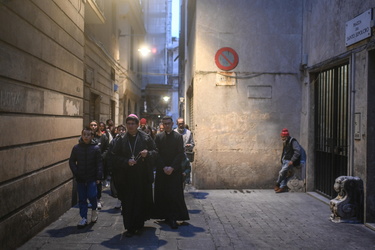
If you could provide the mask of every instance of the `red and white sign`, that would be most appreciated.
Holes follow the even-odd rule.
[[[229,47],[225,47],[220,49],[216,52],[215,58],[215,62],[218,68],[219,68],[222,70],[228,71],[233,69],[238,65],[239,59],[238,55],[235,50]]]

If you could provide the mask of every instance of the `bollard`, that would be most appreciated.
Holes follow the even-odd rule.
[[[288,177],[290,177],[287,184],[288,187],[291,192],[305,192],[305,162],[302,162],[302,160],[300,166],[294,167],[293,168],[288,174]]]
[[[359,177],[345,176],[341,176],[335,179],[334,190],[338,193],[337,197],[330,201],[330,208],[332,213],[330,218],[332,222],[339,223],[359,223],[363,222],[363,181]]]

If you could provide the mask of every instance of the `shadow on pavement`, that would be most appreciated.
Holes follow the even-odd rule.
[[[131,237],[125,237],[124,234],[117,234],[112,238],[108,240],[101,243],[102,246],[109,249],[148,249],[150,248],[154,250],[155,246],[160,247],[165,245],[168,242],[164,240],[160,240],[156,235],[156,228],[150,227],[145,227],[140,233],[135,235]]]
[[[189,192],[189,194],[190,194],[196,199],[206,199],[206,196],[210,193],[204,192]]]
[[[202,210],[196,209],[194,210],[188,210],[189,214],[198,214],[202,212]]]
[[[114,214],[121,214],[122,209],[121,211],[121,209],[110,208],[108,209],[102,209],[101,208],[100,213],[104,213],[105,211],[105,213]]]
[[[53,238],[62,238],[70,235],[77,234],[85,234],[93,231],[92,226],[93,228],[94,223],[90,223],[85,227],[81,229],[78,229],[77,226],[70,226],[62,228],[57,229],[53,229],[47,230],[47,233]]]
[[[178,223],[179,225],[178,229],[171,229],[169,225],[169,224],[162,220],[157,220],[154,222],[160,226],[160,230],[167,232],[178,232],[180,236],[185,237],[193,237],[198,233],[203,232],[206,230],[204,228],[198,227],[195,226],[185,221],[182,221]]]

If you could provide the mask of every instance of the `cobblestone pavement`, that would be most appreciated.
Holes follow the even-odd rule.
[[[375,232],[362,224],[333,223],[329,220],[330,210],[328,204],[306,193],[285,193],[275,194],[273,190],[196,190],[190,187],[184,194],[190,215],[190,221],[181,225],[174,231],[168,225],[160,221],[152,220],[147,221],[144,229],[141,234],[128,238],[123,236],[124,229],[120,210],[114,208],[116,200],[108,195],[108,190],[104,191],[103,196],[104,208],[100,211],[98,222],[90,225],[83,229],[77,229],[76,225],[79,220],[78,207],[73,207],[40,233],[23,245],[20,249],[88,249],[92,250],[101,249],[200,249],[208,250],[219,249],[375,249]]]

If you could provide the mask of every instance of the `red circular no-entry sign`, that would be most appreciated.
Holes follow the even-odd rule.
[[[215,58],[215,62],[218,67],[222,70],[226,70],[226,71],[234,69],[237,65],[239,61],[239,59],[238,55],[235,50],[229,47],[225,47],[220,49],[216,52]]]

